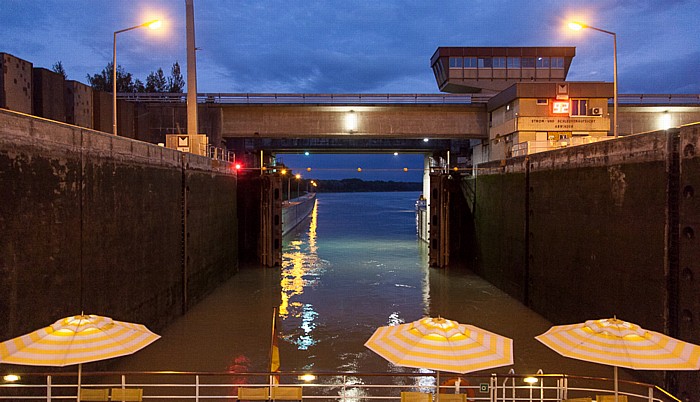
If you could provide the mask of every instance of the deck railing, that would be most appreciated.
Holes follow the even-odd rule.
[[[270,373],[150,372],[102,372],[98,373],[83,373],[81,389],[143,389],[143,401],[213,401],[238,399],[238,387],[270,388]],[[338,373],[314,373],[316,379],[307,383],[301,378],[305,373],[297,372],[275,373],[279,380],[279,386],[289,386],[302,387],[303,400],[344,402],[401,401],[401,392],[407,391],[428,393],[434,395],[438,389],[454,394],[455,385],[436,387],[436,375],[432,373],[388,374],[342,372]],[[569,399],[585,397],[596,401],[596,397],[613,394],[613,384],[610,379],[552,374],[540,374],[532,376],[494,374],[489,376],[459,375],[462,381],[457,392],[467,395],[467,400],[473,402],[558,402]],[[54,373],[50,374],[23,374],[19,382],[11,383],[0,383],[0,401],[29,401],[38,400],[55,401],[76,400],[77,378],[75,373]],[[679,400],[658,387],[640,382],[620,381],[619,394],[631,402],[679,402]],[[442,373],[440,383],[455,375]],[[536,383],[525,382],[526,377],[536,378]]]

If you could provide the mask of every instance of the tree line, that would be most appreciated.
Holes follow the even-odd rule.
[[[116,75],[117,85],[117,92],[122,93],[182,93],[185,88],[185,81],[181,73],[180,64],[176,61],[171,68],[170,76],[166,77],[161,67],[157,71],[153,71],[145,78],[145,83],[141,80],[125,70],[121,65],[117,65]],[[113,87],[113,63],[109,62],[105,68],[99,73],[91,75],[87,74],[87,79],[91,87],[95,90],[112,93]],[[59,61],[53,65],[52,70],[67,79],[67,75],[61,62]]]
[[[385,192],[408,191],[421,191],[423,184],[420,182],[406,182],[384,181],[366,181],[359,179],[344,179],[340,180],[317,180],[318,186],[313,189],[318,192]]]

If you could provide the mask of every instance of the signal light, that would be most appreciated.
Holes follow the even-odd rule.
[[[235,169],[238,170],[242,169],[242,165],[240,163],[236,163],[235,165]]]

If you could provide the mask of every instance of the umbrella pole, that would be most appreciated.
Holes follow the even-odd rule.
[[[618,367],[616,366],[614,366],[614,390],[615,402],[618,402]]]
[[[436,387],[436,395],[438,395],[440,391],[440,372],[441,371],[437,370]]]
[[[81,390],[81,382],[82,370],[82,366],[81,362],[78,366],[78,370],[77,389],[77,402],[80,402],[81,400],[80,392]]]

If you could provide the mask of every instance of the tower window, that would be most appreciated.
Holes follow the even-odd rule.
[[[571,116],[586,116],[587,114],[587,99],[572,99],[571,102]]]

